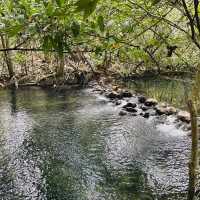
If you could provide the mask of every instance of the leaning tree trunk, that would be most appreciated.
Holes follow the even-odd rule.
[[[191,117],[191,121],[192,139],[192,144],[191,155],[191,159],[189,165],[189,181],[188,196],[187,200],[195,200],[195,193],[196,189],[195,188],[197,184],[197,178],[198,172],[197,174],[198,166],[198,140],[199,136],[198,134],[197,117],[197,112],[195,107],[192,101],[193,100],[189,100],[188,102],[188,106],[190,113]]]
[[[13,78],[11,77],[15,76],[15,74],[12,61],[11,59],[11,55],[9,51],[4,51],[4,59],[6,63],[10,78]],[[3,49],[8,49],[9,47],[9,40],[5,35],[5,37],[2,35],[0,35],[2,45]]]

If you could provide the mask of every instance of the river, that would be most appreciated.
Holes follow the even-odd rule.
[[[141,117],[123,116],[118,115],[120,108],[114,105],[101,95],[92,93],[90,89],[77,89],[65,91],[43,90],[35,87],[16,90],[0,90],[0,199],[5,200],[100,200],[180,200],[184,200],[188,183],[188,163],[190,140],[186,133],[172,124],[159,124],[153,119],[145,119]]]

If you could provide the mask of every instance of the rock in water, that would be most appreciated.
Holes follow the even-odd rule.
[[[150,98],[146,100],[144,104],[147,106],[154,106],[158,104],[158,101],[156,99]]]
[[[179,111],[177,116],[180,121],[181,119],[181,121],[189,123],[190,121],[190,113],[186,111]]]
[[[123,108],[131,107],[134,108],[137,106],[135,103],[128,102],[128,103],[123,106]]]
[[[123,116],[127,115],[127,112],[122,110],[122,111],[119,112],[120,117],[121,116]]]
[[[146,111],[150,108],[148,107],[143,105],[140,107],[143,111]]]
[[[125,107],[125,110],[129,112],[136,113],[137,111],[135,108],[131,107]]]
[[[162,115],[164,114],[169,115],[175,114],[177,111],[178,110],[174,107],[170,106],[168,106],[164,103],[160,104],[159,105],[155,107],[155,109],[157,113],[157,114]]]
[[[120,105],[121,103],[120,99],[119,101],[118,99],[115,103],[116,106]]]
[[[177,113],[177,109],[175,107],[171,106],[170,106],[166,108],[167,112],[166,113],[167,115],[171,115]]]
[[[145,113],[144,113],[143,117],[145,118],[149,118],[150,116],[151,115],[147,112]]]
[[[141,103],[145,103],[146,101],[146,97],[144,96],[139,96],[138,98],[138,102]]]
[[[133,96],[131,92],[127,91],[122,91],[121,94],[122,97],[125,98],[129,98]]]
[[[116,92],[111,92],[107,94],[106,93],[106,97],[111,98],[109,99],[121,98],[120,94],[119,94]]]
[[[112,87],[113,92],[114,91],[118,91],[119,87],[120,86],[115,85],[113,86]]]
[[[156,106],[155,111],[156,109],[157,114],[160,115],[166,114],[166,108],[161,106]]]
[[[135,117],[138,116],[137,113],[131,113],[131,116]]]

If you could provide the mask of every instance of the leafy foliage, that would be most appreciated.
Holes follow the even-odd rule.
[[[89,58],[96,63],[103,63],[108,57],[108,53],[110,56],[109,61],[111,64],[128,65],[136,72],[145,68],[151,68],[155,70],[166,69],[182,70],[184,68],[189,71],[198,65],[198,60],[200,44],[198,29],[198,23],[193,23],[194,33],[191,32],[191,24],[186,11],[182,2],[185,2],[190,16],[197,19],[199,18],[195,14],[194,6],[185,1],[179,1],[153,0],[149,1],[139,0],[131,1],[133,0],[124,1],[116,0],[112,1],[108,0],[105,1],[95,0],[20,0],[16,1],[10,0],[2,0],[0,3],[0,34],[8,37],[12,44],[12,47],[26,47],[30,44],[36,48],[45,50],[43,52],[56,51],[60,57],[65,52],[69,53],[77,49],[90,52]],[[167,57],[168,53],[168,46],[178,46],[172,53],[170,57]]]

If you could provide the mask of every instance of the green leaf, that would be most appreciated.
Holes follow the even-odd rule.
[[[97,20],[99,28],[101,32],[104,32],[105,28],[104,20],[103,16],[100,15]]]
[[[64,1],[66,0],[56,0],[57,5],[60,7],[62,7],[64,5]]]
[[[80,0],[76,2],[75,5],[77,7],[77,11],[81,11],[80,12],[85,10],[89,4],[91,0]]]
[[[152,3],[152,5],[155,5],[161,2],[161,0],[153,0]]]
[[[5,28],[4,31],[5,32],[11,37],[13,37],[20,33],[22,31],[23,27],[21,24],[16,24],[18,25],[15,25],[11,27]]]
[[[53,45],[54,43],[54,47],[58,52],[58,54],[61,58],[63,55],[63,51],[64,47],[63,42],[64,44],[63,37],[63,33],[58,32],[58,34],[57,32],[54,38],[54,42]]]
[[[97,46],[95,49],[95,54],[97,55],[101,55],[101,54],[103,50],[101,46]]]
[[[75,4],[76,8],[77,6],[76,10],[80,12],[84,12],[84,18],[86,18],[91,15],[94,10],[95,10],[97,3],[99,0],[78,0]]]
[[[75,22],[73,22],[71,26],[71,29],[74,37],[77,37],[80,33],[80,27],[79,23]]]
[[[54,6],[49,2],[46,8],[46,12],[47,16],[53,16],[54,12]]]
[[[45,52],[47,52],[53,48],[53,40],[51,36],[47,35],[48,36],[45,36],[43,41],[43,45],[42,45]]]
[[[141,49],[133,49],[131,52],[133,57],[136,59],[143,59],[145,57],[146,53]]]
[[[159,45],[159,41],[157,39],[153,38],[152,38],[148,40],[147,43],[148,45],[157,46]]]

